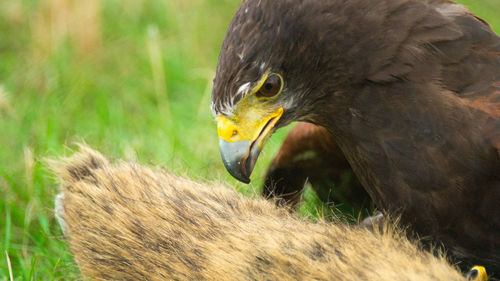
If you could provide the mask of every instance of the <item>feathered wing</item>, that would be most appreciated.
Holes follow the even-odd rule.
[[[445,42],[435,43],[436,47],[443,53],[442,78],[443,87],[456,95],[465,104],[477,113],[477,125],[482,128],[484,137],[500,155],[500,37],[494,32],[489,24],[479,17],[468,12],[463,12],[459,15],[450,14],[453,18],[453,23],[460,28],[462,35],[451,44]],[[500,194],[500,185],[496,185],[496,194]],[[500,220],[496,223],[500,228]],[[500,171],[500,167],[496,168]]]
[[[495,150],[500,158],[500,38],[484,20],[467,12],[456,14],[452,11],[448,15],[461,32],[461,36],[452,42],[437,42],[433,44],[442,54],[441,82],[444,89],[452,93],[469,108],[474,116],[475,124],[480,130],[480,136],[470,136],[481,138]],[[500,266],[500,251],[498,240],[500,232],[500,179],[497,175],[487,186],[480,187],[476,197],[469,199],[479,201],[476,210],[471,210],[471,220],[482,220],[486,223],[479,226],[470,227],[475,229],[466,229],[465,232],[476,233],[477,240],[481,240],[483,249],[478,249],[481,253],[476,256],[494,265],[496,271]],[[483,173],[494,178],[496,174],[500,176],[500,166],[495,164]]]
[[[385,110],[379,115],[389,120],[392,131],[380,129],[373,133],[381,139],[381,145],[391,167],[384,167],[390,174],[389,180],[382,178],[387,186],[399,183],[398,189],[390,189],[394,193],[382,192],[376,195],[386,206],[392,203],[398,208],[406,208],[406,213],[419,217],[417,228],[421,233],[428,233],[444,243],[455,256],[485,261],[497,271],[500,266],[499,236],[500,232],[500,125],[500,38],[484,20],[468,12],[465,7],[448,1],[432,0],[417,1],[392,1],[400,3],[386,18],[387,31],[398,24],[402,27],[393,33],[395,44],[381,50],[368,78],[380,91]],[[394,92],[407,91],[400,100],[388,100],[384,95],[389,89]],[[426,3],[429,10],[422,9],[421,3]],[[400,202],[409,202],[413,205],[401,206]],[[394,88],[393,83],[405,86]],[[407,118],[408,122],[400,121],[396,119]],[[398,115],[389,113],[399,109]],[[422,208],[427,203],[433,208]]]

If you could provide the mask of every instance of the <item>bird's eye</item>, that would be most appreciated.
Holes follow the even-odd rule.
[[[257,97],[272,97],[276,95],[281,91],[282,87],[282,79],[279,75],[275,74],[270,74],[256,94]]]

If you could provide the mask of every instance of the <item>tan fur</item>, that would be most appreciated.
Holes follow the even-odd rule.
[[[56,203],[56,212],[61,222],[71,250],[83,275],[94,280],[339,280],[464,280],[461,274],[442,257],[436,257],[408,241],[401,232],[388,227],[379,234],[358,227],[324,222],[313,223],[294,216],[263,199],[252,199],[244,197],[229,188],[216,184],[207,186],[161,171],[154,171],[136,164],[120,162],[112,165],[101,154],[83,146],[80,152],[69,158],[51,162],[51,168],[59,179],[61,191]]]

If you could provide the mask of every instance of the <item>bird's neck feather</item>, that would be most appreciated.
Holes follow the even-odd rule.
[[[319,112],[330,111],[328,118],[314,120],[316,124],[329,128],[335,139],[363,183],[371,193],[381,193],[396,198],[400,195],[398,189],[404,190],[406,186],[414,189],[431,190],[437,187],[475,185],[481,180],[485,179],[484,175],[492,172],[490,167],[498,167],[498,158],[485,138],[481,129],[488,119],[486,114],[469,107],[453,94],[447,93],[435,85],[429,84],[417,85],[402,82],[382,86],[370,84],[363,88],[358,88],[350,102],[343,108],[317,108]],[[460,178],[450,179],[446,177],[450,174],[458,174]],[[408,176],[400,177],[401,171]]]

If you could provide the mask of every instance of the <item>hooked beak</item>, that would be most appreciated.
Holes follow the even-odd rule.
[[[218,127],[219,143],[221,156],[225,167],[230,174],[239,181],[246,183],[250,182],[250,177],[258,157],[265,143],[272,133],[276,124],[284,112],[282,107],[270,114],[256,120],[242,119],[238,118],[230,119],[224,116],[217,117]]]

